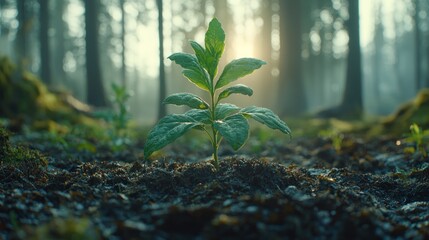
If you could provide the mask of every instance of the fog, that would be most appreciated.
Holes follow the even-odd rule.
[[[193,52],[188,40],[194,40],[202,44],[209,21],[214,17],[218,18],[226,33],[226,48],[220,64],[220,69],[231,60],[243,57],[252,57],[264,60],[268,63],[253,74],[238,81],[255,89],[253,97],[242,96],[230,98],[238,105],[257,105],[270,108],[284,117],[313,114],[339,105],[348,106],[347,85],[354,81],[363,89],[353,94],[362,98],[362,111],[365,116],[389,115],[402,103],[412,98],[421,89],[429,86],[429,2],[425,0],[360,0],[357,18],[360,57],[349,51],[354,43],[352,31],[352,5],[346,0],[193,0],[130,0],[94,1],[66,0],[59,1],[39,0],[0,0],[0,56],[8,56],[21,68],[37,74],[52,89],[69,92],[81,101],[104,107],[95,100],[102,98],[108,103],[112,94],[111,82],[125,86],[133,95],[129,102],[133,118],[138,121],[152,123],[157,119],[160,99],[160,38],[163,43],[163,60],[167,95],[176,92],[203,94],[182,76],[180,67],[166,58],[174,52]],[[348,69],[357,67],[363,76],[351,79]],[[185,109],[169,107],[167,112],[177,112]],[[360,58],[361,67],[349,63]],[[96,69],[100,68],[89,78],[88,69]],[[89,35],[89,24],[93,25],[96,30]],[[162,34],[159,34],[159,19],[163,24]],[[158,13],[162,5],[162,20]],[[89,41],[96,44],[89,48]],[[87,90],[95,84],[95,90]],[[95,54],[98,58],[87,58]]]

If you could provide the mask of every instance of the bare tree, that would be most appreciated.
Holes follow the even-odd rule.
[[[301,38],[302,34],[301,25],[301,1],[291,0],[281,0],[280,2],[280,52],[280,58],[279,62],[280,68],[279,106],[281,106],[281,115],[295,115],[303,113],[306,109],[306,100],[303,87],[301,67],[302,63],[301,52]]]
[[[158,120],[166,115],[166,108],[164,104],[162,104],[163,101],[166,96],[166,79],[165,75],[164,56],[164,45],[163,24],[163,1],[161,0],[157,0],[156,3],[157,3],[158,13],[158,24],[159,46],[159,97]]]
[[[125,13],[125,0],[120,0],[120,7],[122,16],[121,23],[121,43],[122,47],[121,58],[122,62],[121,73],[122,83],[123,87],[126,87],[126,83],[127,83],[126,79],[126,75],[125,50],[125,36],[126,32],[125,25],[126,18]]]
[[[421,45],[420,20],[419,14],[420,10],[420,7],[419,0],[414,0],[414,20],[415,24],[414,28],[415,32],[415,72],[416,90],[418,91],[424,86],[423,81],[421,78],[421,49],[422,49]]]
[[[378,3],[374,12],[376,17],[376,21],[375,26],[373,44],[374,44],[373,67],[373,79],[374,77],[373,86],[373,91],[375,102],[373,103],[376,108],[376,113],[381,112],[382,108],[380,110],[382,97],[381,90],[381,82],[383,73],[383,69],[385,69],[382,59],[383,59],[383,53],[382,49],[385,42],[384,35],[384,26],[382,20],[382,8],[380,3]]]
[[[107,105],[101,73],[100,65],[98,37],[98,33],[99,23],[98,19],[99,5],[100,4],[99,0],[84,0],[85,6],[85,28],[86,34],[85,38],[86,42],[86,59],[87,81],[87,100],[88,104],[93,105],[98,107],[102,107]]]
[[[53,5],[54,3],[55,14],[52,15],[52,22],[54,30],[53,42],[55,51],[52,52],[52,57],[53,59],[52,64],[53,76],[55,76],[55,81],[64,83],[67,82],[67,76],[65,72],[63,67],[64,63],[66,44],[66,40],[64,35],[66,31],[66,25],[63,19],[63,15],[66,7],[66,1],[52,1]]]
[[[342,100],[339,106],[327,109],[319,112],[317,116],[324,117],[358,118],[362,116],[363,109],[362,90],[362,75],[361,58],[359,16],[359,0],[350,0],[348,6],[349,14],[349,18],[346,25],[349,37],[346,77],[345,89]]]
[[[360,39],[359,12],[359,0],[349,0],[349,19],[347,23],[349,38],[349,51],[347,61],[346,84],[342,102],[340,108],[340,115],[345,116],[356,117],[360,117],[362,113],[363,109],[362,92],[362,77],[361,56]]]
[[[28,52],[28,48],[27,41],[29,29],[31,24],[27,7],[28,1],[27,3],[23,0],[17,0],[16,5],[18,13],[17,17],[19,25],[15,44],[17,61],[18,63],[18,72],[27,69],[29,60]],[[20,73],[19,72],[18,76],[13,77],[19,79],[21,78]]]
[[[47,84],[51,84],[51,75],[49,47],[49,40],[50,40],[48,32],[49,30],[49,0],[39,0],[39,4],[40,10],[39,14],[40,28],[40,46],[41,68],[41,77],[43,81]]]

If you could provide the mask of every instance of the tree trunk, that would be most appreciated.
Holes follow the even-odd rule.
[[[126,71],[125,48],[125,35],[126,31],[125,26],[125,17],[126,19],[124,6],[125,4],[125,0],[121,0],[120,3],[121,12],[122,16],[121,23],[121,37],[122,51],[121,55],[122,61],[121,73],[122,83],[123,87],[126,87],[126,82],[127,84],[126,77]]]
[[[17,3],[17,9],[18,13],[17,17],[19,25],[18,28],[15,46],[16,50],[16,55],[18,67],[18,72],[20,72],[27,69],[29,60],[28,58],[27,39],[27,34],[29,30],[29,25],[30,25],[28,17],[28,14],[25,1],[23,0],[17,0],[16,5]],[[17,77],[20,78],[20,76]]]
[[[375,107],[377,115],[383,111],[382,106],[382,101],[381,82],[383,73],[383,69],[385,69],[383,58],[383,45],[385,44],[384,33],[384,28],[381,17],[382,15],[382,9],[381,4],[377,4],[375,13],[376,17],[376,21],[374,35],[374,43],[375,51],[373,57],[374,62],[372,66],[374,74],[373,73],[374,80],[372,90],[373,88],[374,100],[376,100],[372,103]]]
[[[429,46],[426,47],[426,50],[427,60],[428,58],[427,62],[426,75],[425,88],[429,88]]]
[[[420,12],[419,0],[414,0],[415,14],[414,12],[415,30],[415,72],[416,92],[417,92],[424,86],[423,81],[421,78],[421,53],[420,55],[421,49],[421,38],[420,27],[420,23],[419,10]]]
[[[346,83],[345,88],[343,99],[340,108],[340,114],[345,117],[361,117],[363,109],[362,92],[362,78],[361,57],[360,40],[359,13],[359,0],[349,0],[349,18],[348,22],[349,44],[348,42],[349,49],[347,63]]]
[[[87,79],[87,100],[88,104],[95,106],[100,107],[106,106],[106,101],[104,89],[101,74],[99,54],[98,33],[99,24],[98,20],[99,4],[99,0],[85,0],[85,24],[86,38],[85,36],[86,44],[86,57]]]
[[[303,113],[306,109],[306,101],[302,79],[301,64],[302,64],[301,51],[301,38],[302,34],[301,25],[301,2],[294,0],[280,0],[280,52],[279,67],[280,71],[279,82],[279,105],[281,110],[280,113],[281,116],[292,115],[297,115]]]
[[[57,83],[67,83],[67,76],[64,70],[65,43],[65,39],[64,34],[65,30],[65,24],[63,19],[64,7],[65,9],[64,1],[53,1],[55,12],[52,17],[55,31],[54,40],[54,47],[55,51],[53,51],[53,59],[52,63],[53,69],[53,75]]]
[[[163,1],[161,0],[157,0],[156,3],[157,3],[158,13],[158,23],[159,45],[159,106],[158,119],[160,119],[166,115],[166,108],[164,104],[162,103],[166,96],[166,80],[165,76],[164,55],[164,45],[163,24]]]
[[[51,65],[50,61],[49,46],[49,37],[48,33],[49,29],[49,0],[39,0],[40,12],[39,11],[40,31],[40,46],[41,68],[41,77],[43,81],[47,84],[51,84],[51,71],[50,67]]]

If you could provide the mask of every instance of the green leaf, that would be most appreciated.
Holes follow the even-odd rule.
[[[221,92],[218,99],[220,100],[228,97],[232,94],[244,94],[242,95],[252,96],[253,94],[253,90],[249,87],[245,85],[241,84],[237,84],[237,85],[230,87]]]
[[[215,75],[217,74],[217,70],[219,59],[216,60],[214,56],[210,55],[201,45],[194,41],[190,41],[191,47],[192,47],[201,66],[206,69],[209,75],[210,75],[210,79],[214,79]]]
[[[253,72],[254,70],[258,69],[263,65],[267,63],[263,61],[258,59],[250,58],[241,58],[239,59],[234,60],[226,65],[216,85],[215,89],[218,89],[234,81]]]
[[[233,115],[228,117],[223,120],[217,120],[214,124],[215,129],[222,135],[233,148],[234,150],[238,150],[244,145],[248,138],[249,134],[249,125],[247,119],[240,114],[236,114],[238,115]]]
[[[190,44],[193,49],[198,60],[201,65],[202,66],[207,69],[206,54],[205,49],[198,43],[194,41],[190,41]]]
[[[225,43],[225,34],[224,30],[223,30],[220,22],[215,18],[209,23],[209,25],[208,29],[205,35],[205,48],[208,54],[212,56],[217,65],[218,62],[224,50]]]
[[[144,155],[146,159],[154,152],[162,148],[175,140],[184,134],[191,129],[199,126],[204,125],[203,124],[184,114],[171,114],[173,115],[168,115],[161,119],[158,123],[150,132],[147,138],[144,148]]]
[[[188,69],[186,69],[182,71],[182,72],[184,76],[198,87],[206,91],[209,91],[210,87],[209,88],[210,84],[208,84],[206,80],[207,78],[202,76],[202,73],[200,73],[194,70]]]
[[[220,120],[225,118],[233,114],[237,113],[240,109],[239,107],[233,104],[225,103],[221,103],[216,106],[215,111],[216,120]]]
[[[175,53],[168,57],[171,60],[183,67],[184,69],[182,72],[185,77],[193,83],[200,88],[204,90],[209,91],[211,84],[210,84],[207,76],[205,71],[200,65],[197,58],[193,55],[185,53]]]
[[[251,117],[257,121],[273,129],[277,129],[281,131],[286,134],[290,134],[292,132],[291,131],[284,121],[283,121],[274,113],[269,109],[260,107],[252,106],[243,109],[239,112]]]
[[[164,100],[163,103],[166,104],[184,105],[197,109],[207,109],[209,106],[205,101],[198,96],[190,93],[177,93],[171,95]]]
[[[192,109],[188,111],[183,114],[189,117],[190,117],[197,122],[203,123],[206,124],[211,124],[210,113],[208,109],[203,110],[199,109]]]
[[[114,83],[111,84],[111,89],[113,90],[113,94],[114,100],[116,103],[120,102],[124,102],[130,98],[131,96],[131,95],[124,86],[121,86]]]
[[[200,66],[198,64],[197,58],[193,55],[186,53],[175,53],[168,57],[168,58],[178,64],[185,69],[192,69],[196,68],[197,70]]]

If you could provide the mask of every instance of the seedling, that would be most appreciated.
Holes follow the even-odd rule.
[[[123,149],[129,141],[127,134],[127,127],[129,123],[130,117],[129,110],[128,101],[132,95],[125,87],[112,83],[111,88],[112,92],[111,101],[113,108],[112,110],[108,110],[96,112],[96,117],[98,117],[105,120],[111,127],[107,132],[107,136],[111,142],[111,146],[114,151]]]
[[[411,143],[414,144],[414,149],[412,150],[420,152],[424,157],[428,156],[426,149],[426,145],[428,145],[429,143],[429,130],[424,130],[424,131],[415,123],[413,123],[410,127],[410,134],[406,139],[406,141]]]
[[[341,150],[343,145],[344,135],[337,131],[333,129],[329,129],[331,130],[323,130],[319,132],[319,134],[320,136],[331,140],[332,144],[332,145],[338,154]]]
[[[162,148],[192,129],[201,130],[207,134],[212,146],[215,169],[219,169],[218,150],[223,138],[236,150],[240,149],[248,139],[249,133],[249,126],[247,118],[251,118],[273,129],[277,129],[286,134],[291,134],[289,127],[274,113],[270,109],[252,106],[241,108],[233,104],[219,102],[234,94],[240,94],[249,96],[253,95],[253,90],[242,83],[222,89],[238,79],[251,73],[266,63],[261,60],[253,58],[242,58],[234,60],[226,65],[217,80],[218,64],[224,50],[225,42],[225,34],[219,21],[215,17],[209,24],[205,37],[205,48],[193,40],[190,44],[196,55],[185,53],[175,53],[167,58],[178,64],[184,69],[182,73],[189,81],[209,94],[209,103],[199,96],[189,93],[178,93],[171,95],[164,100],[164,104],[186,105],[192,109],[182,114],[176,114],[168,115],[161,119],[148,135],[144,150],[144,155],[146,159],[154,152]]]
[[[111,138],[113,141],[112,149],[116,151],[117,150],[122,150],[126,146],[129,141],[128,137],[126,132],[128,123],[130,118],[129,111],[128,101],[132,95],[125,87],[112,83],[111,87],[113,91],[113,97],[112,101],[114,109],[112,117],[113,131]]]
[[[115,110],[113,117],[113,123],[117,134],[120,135],[120,132],[126,129],[128,123],[129,117],[129,108],[127,102],[131,96],[131,94],[127,91],[125,87],[112,83],[111,87],[113,91],[113,102]]]

